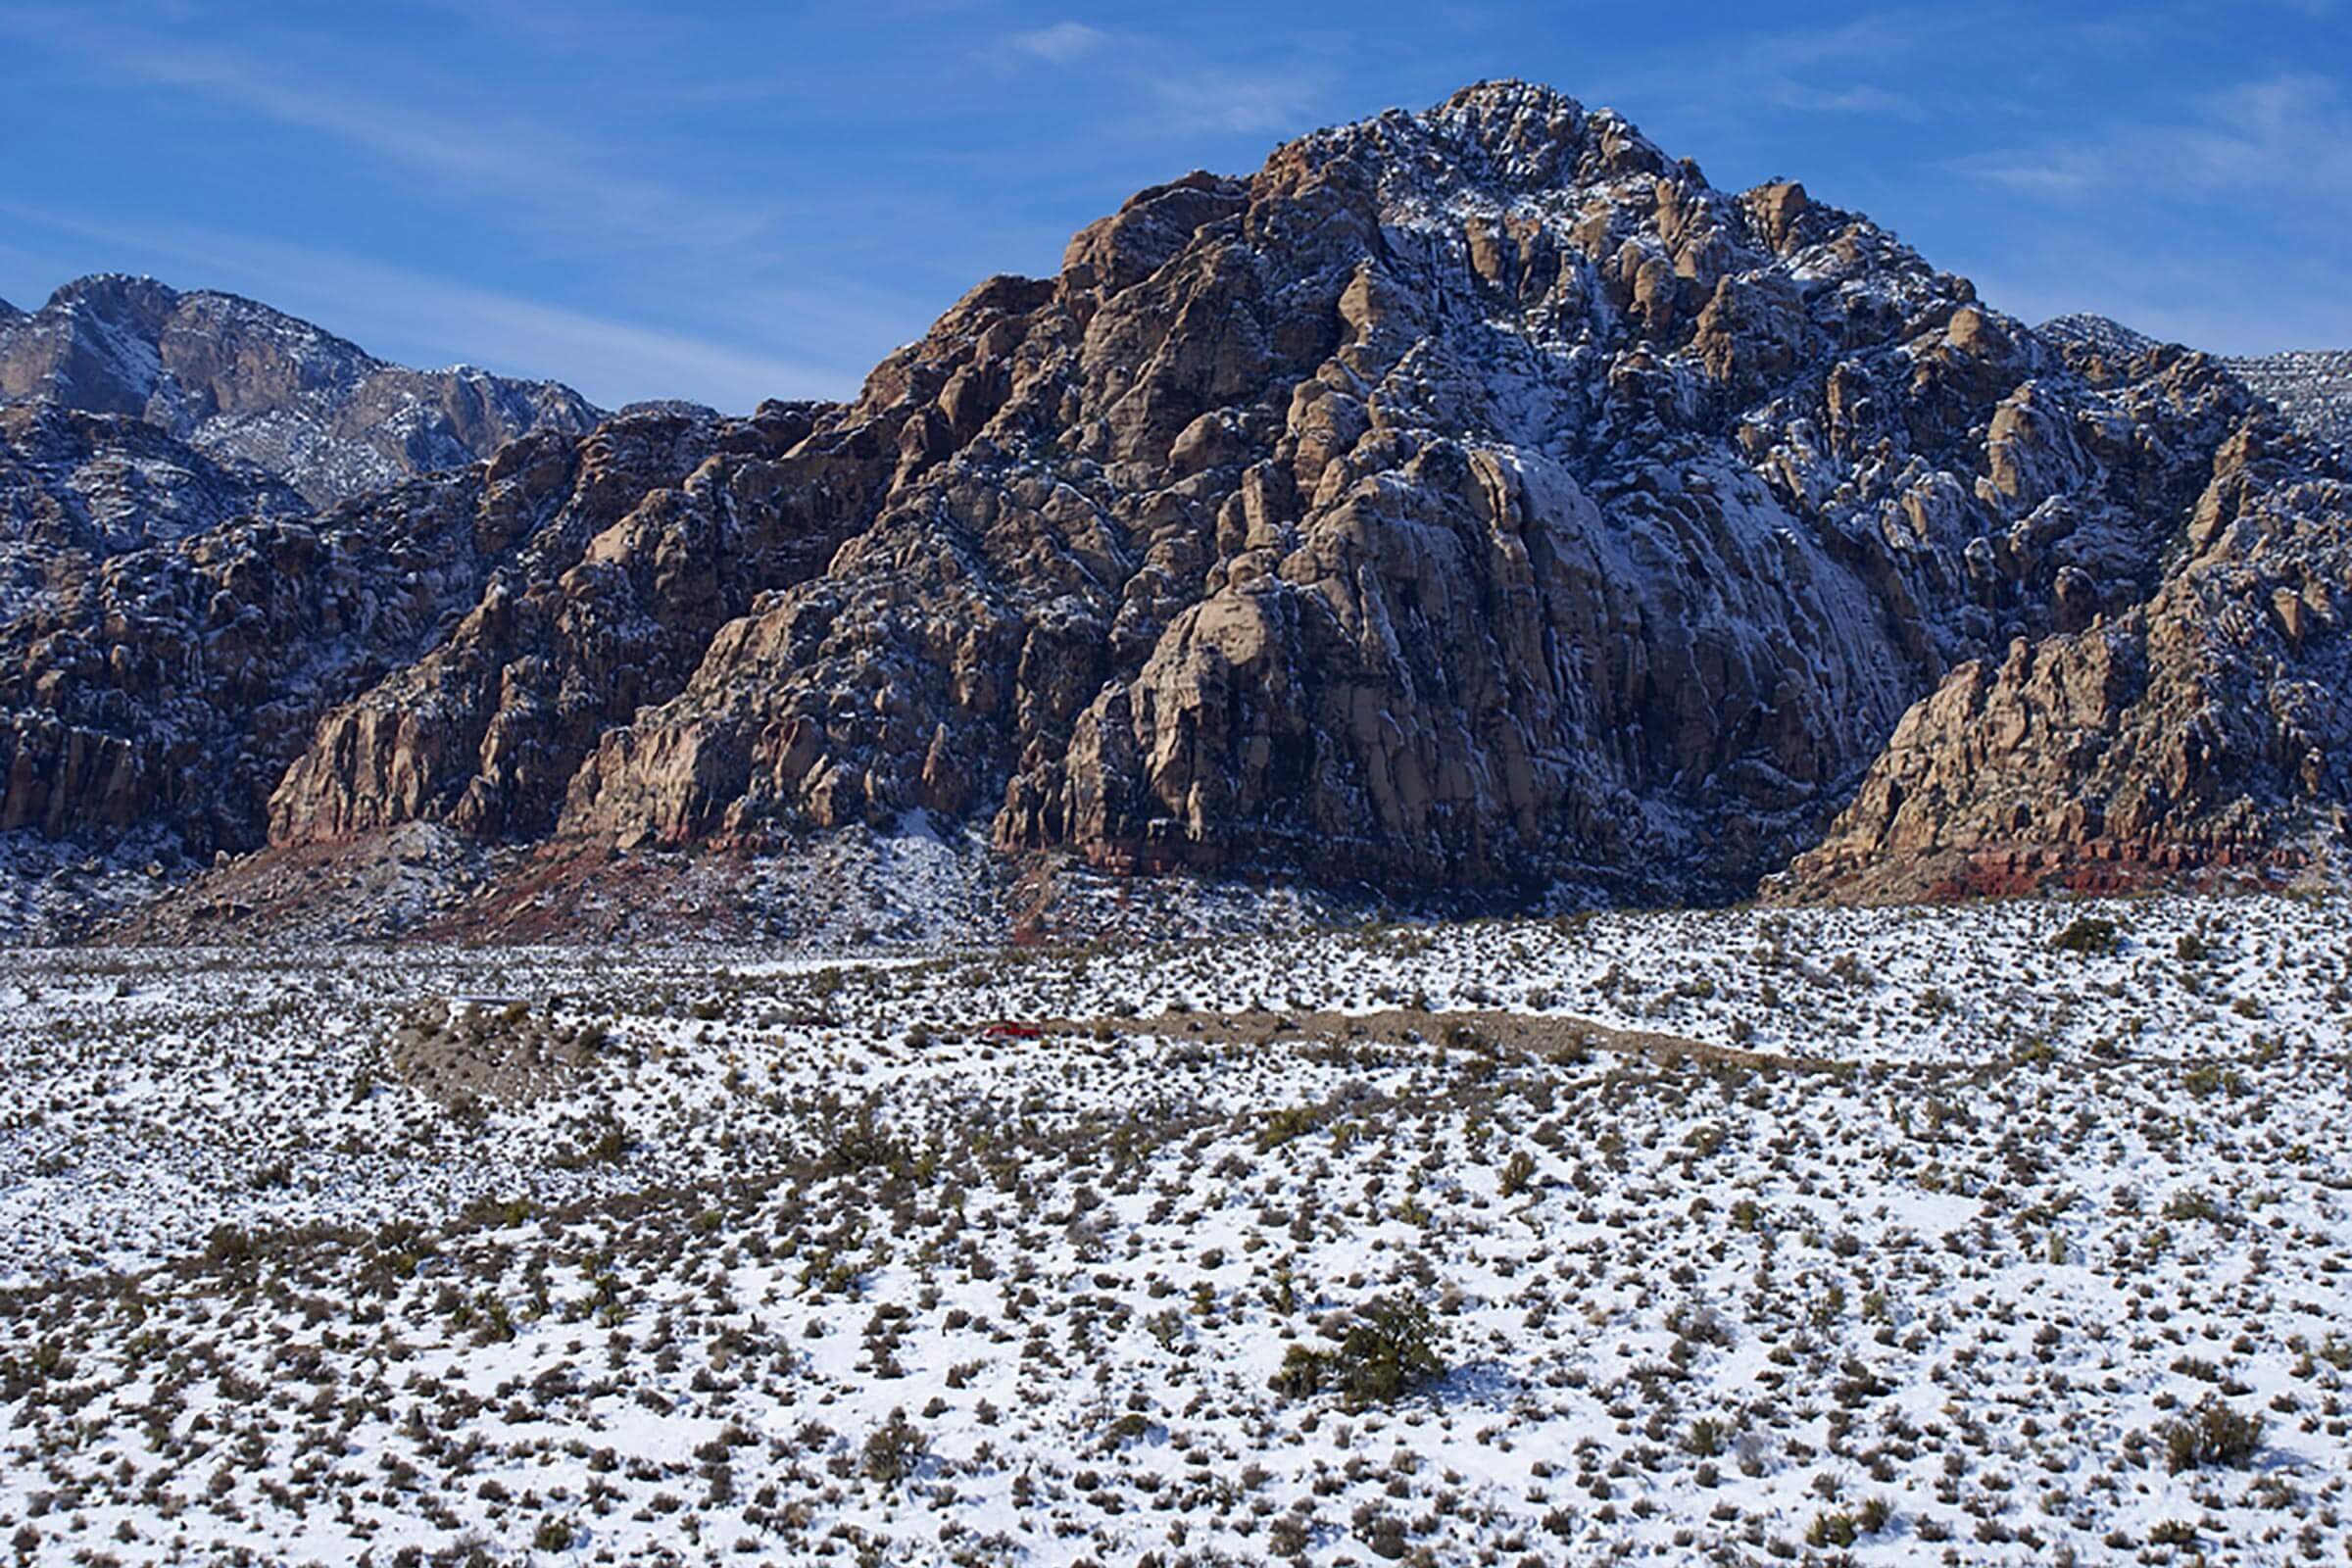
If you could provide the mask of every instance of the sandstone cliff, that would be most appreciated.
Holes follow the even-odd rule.
[[[607,734],[568,790],[564,834],[626,845],[747,835],[773,821],[887,824],[911,808],[986,817],[1004,851],[1066,846],[1109,866],[1236,865],[1399,883],[1521,887],[1569,876],[1670,897],[1737,890],[1812,839],[1908,707],[1958,662],[2139,603],[2248,396],[2201,356],[2154,354],[2098,382],[1873,226],[1787,185],[1724,194],[1618,121],[1536,88],[1503,83],[1294,143],[1249,182],[1197,177],[1144,195],[1077,238],[1056,280],[993,280],[877,375],[833,427],[897,433],[889,494],[825,573],[722,630],[681,694]]]
[[[113,555],[44,595],[0,628],[0,833],[26,828],[104,840],[136,827],[160,824],[192,854],[260,846],[269,795],[325,710],[438,647],[466,613],[530,565],[530,546],[548,535],[589,538],[703,455],[721,437],[714,417],[652,415],[615,417],[584,440],[547,433],[508,445],[487,465],[416,480],[310,517],[245,518],[181,539]]]
[[[2352,569],[2344,523],[2352,516],[2352,487],[2339,475],[2311,476],[2303,437],[2280,422],[2249,424],[2224,445],[2166,579],[2146,600],[2080,631],[2013,644],[2000,656],[1964,664],[1905,716],[1825,843],[1800,858],[1781,886],[1793,896],[1904,896],[2016,891],[2050,885],[2108,890],[2164,875],[2293,870],[2338,850],[2352,804],[2352,664],[2339,627]]]
[[[1982,867],[2249,865],[2316,853],[2352,786],[2340,769],[2341,465],[2210,356],[2122,336],[2028,328],[1869,222],[1787,183],[1724,192],[1613,114],[1509,81],[1297,140],[1247,179],[1199,173],[1145,191],[1073,238],[1057,276],[986,280],[838,407],[769,405],[742,421],[675,410],[622,416],[588,437],[531,436],[476,469],[381,493],[305,523],[245,523],[120,556],[60,604],[0,628],[8,824],[98,833],[156,823],[199,848],[271,845],[308,865],[413,830],[499,847],[513,887],[589,887],[608,856],[964,826],[1009,863],[1066,854],[1114,871],[1190,867],[1526,900],[1559,889],[1676,900],[1741,894],[1797,858],[1791,890],[1893,894],[2012,884]]]

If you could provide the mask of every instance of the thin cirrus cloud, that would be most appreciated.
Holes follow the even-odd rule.
[[[1308,66],[1275,70],[1192,59],[1179,41],[1150,34],[1112,32],[1085,23],[1067,20],[1011,34],[985,52],[1004,66],[1083,69],[1113,81],[1118,99],[1147,107],[1154,124],[1164,130],[1202,130],[1236,135],[1297,132],[1309,121],[1329,83],[1326,73]]]
[[[2192,95],[2180,119],[2124,122],[2074,141],[2047,141],[1960,160],[1953,166],[1963,177],[2020,198],[2022,209],[2003,218],[2014,243],[1985,259],[1978,279],[2002,305],[2032,314],[2089,309],[2159,336],[2225,352],[2253,353],[2352,344],[2352,309],[2342,284],[2342,215],[2352,198],[2352,105],[2340,81],[2309,72],[2280,72]]]
[[[1108,34],[1089,24],[1072,21],[1063,21],[1039,28],[1014,33],[1007,41],[1016,53],[1033,56],[1056,64],[1072,64],[1103,49],[1110,41]]]
[[[2042,144],[1965,157],[1953,166],[1967,176],[2030,194],[2058,196],[2157,194],[2200,199],[2278,190],[2340,201],[2352,195],[2352,116],[2344,86],[2332,78],[2311,73],[2286,73],[2230,86],[2194,99],[2188,122],[2120,124],[2091,139]]]
[[[526,202],[548,221],[588,224],[607,237],[657,238],[677,248],[749,242],[769,224],[766,216],[739,202],[714,203],[690,199],[663,185],[618,173],[609,151],[555,132],[544,122],[502,111],[476,93],[457,103],[429,108],[415,98],[393,98],[279,60],[226,47],[142,44],[135,35],[91,24],[68,13],[0,13],[0,31],[30,37],[119,79],[184,92],[281,125],[332,138],[369,156],[482,193]]]
[[[1163,112],[1180,124],[1235,133],[1281,133],[1308,118],[1324,87],[1320,78],[1314,75],[1242,74],[1218,72],[1163,76],[1152,83]]]
[[[1889,116],[1907,121],[1925,118],[1926,108],[1915,98],[1864,83],[1828,89],[1795,82],[1784,82],[1773,91],[1773,102],[1782,107],[1810,113]]]
[[[559,377],[606,408],[658,395],[683,397],[741,413],[771,397],[838,396],[855,387],[858,372],[848,366],[770,356],[727,342],[557,306],[494,289],[458,283],[322,249],[187,227],[146,225],[135,231],[2,202],[0,218],[107,247],[121,254],[150,254],[174,264],[181,286],[220,286],[314,320],[374,352],[424,366],[465,362],[509,374]]]

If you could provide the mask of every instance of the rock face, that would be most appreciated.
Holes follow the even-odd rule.
[[[418,819],[444,820],[479,834],[516,838],[546,833],[571,774],[605,729],[678,689],[716,628],[746,611],[760,588],[812,577],[851,527],[860,492],[782,484],[777,459],[810,433],[812,409],[770,403],[749,421],[678,423],[678,415],[626,416],[600,430],[587,446],[602,451],[618,431],[662,430],[667,438],[576,485],[592,498],[553,516],[432,651],[330,714],[270,801],[270,833],[281,842],[342,837]]]
[[[270,794],[324,710],[441,646],[471,609],[507,594],[549,537],[584,539],[602,532],[657,486],[695,466],[724,435],[716,418],[658,414],[615,417],[585,439],[545,433],[507,445],[490,464],[416,480],[312,517],[242,519],[190,537],[114,555],[0,627],[0,829],[106,839],[140,826],[162,825],[191,854],[259,847]]]
[[[0,404],[0,619],[22,613],[42,590],[87,570],[91,563],[123,551],[199,534],[238,516],[293,516],[310,511],[309,503],[289,486],[255,470],[220,465],[151,424],[124,416],[84,414],[44,403]]]
[[[304,862],[411,830],[541,850],[534,877],[635,849],[771,845],[812,832],[962,823],[1009,858],[1067,853],[1119,871],[1190,866],[1403,887],[1709,898],[1746,891],[1799,853],[1798,889],[1918,890],[1917,869],[2010,857],[2259,858],[2330,823],[2346,793],[2337,704],[2342,468],[2211,357],[2123,336],[2027,328],[1868,222],[1784,183],[1726,193],[1609,113],[1507,81],[1292,142],[1246,180],[1200,173],[1144,192],[1074,238],[1055,278],[984,281],[840,407],[768,405],[748,420],[672,408],[624,413],[585,438],[536,434],[464,473],[411,482],[303,521],[253,521],[133,549],[0,631],[6,825],[98,834],[161,823],[195,848],[271,846]]]
[[[2352,447],[2352,350],[2291,351],[2265,356],[2228,359],[2224,363],[2261,397],[2271,400],[2295,426],[2318,441]]]
[[[2225,357],[2221,363],[2260,397],[2269,401],[2300,431],[2321,444],[2352,445],[2352,350],[2296,350],[2266,355]],[[2119,363],[2156,346],[2156,340],[2104,317],[2081,314],[2054,318],[2037,329],[2047,339],[2084,347]]]
[[[2344,537],[2352,491],[2340,476],[2305,477],[2290,457],[2298,438],[2282,423],[2246,426],[2218,453],[2212,481],[2185,533],[2186,556],[2147,601],[2085,630],[2011,645],[2004,655],[1963,665],[1906,715],[1825,843],[1798,859],[1787,884],[1796,893],[1846,895],[2003,892],[2058,883],[2084,888],[2122,887],[2165,873],[2293,867],[2341,844],[2352,795],[2352,710],[2344,701],[2352,671],[2340,626],[2352,559]]]
[[[80,413],[122,416],[148,423],[220,466],[273,475],[321,507],[429,471],[463,466],[534,430],[587,431],[603,415],[575,393],[556,383],[518,381],[465,368],[427,372],[389,365],[316,327],[234,295],[208,291],[181,293],[152,279],[110,274],[85,278],[61,288],[37,313],[0,312],[0,401],[34,401]]]
[[[1054,281],[993,280],[878,374],[834,428],[895,431],[900,468],[877,514],[825,574],[723,629],[681,694],[607,734],[569,788],[562,832],[625,845],[742,835],[773,821],[887,823],[908,808],[987,815],[1002,849],[1071,848],[1111,866],[1240,865],[1394,882],[1512,887],[1565,876],[1683,896],[1740,888],[1812,839],[1909,705],[1960,661],[2138,602],[2248,396],[2206,359],[2158,354],[2100,383],[1868,223],[1787,185],[1724,194],[1622,122],[1539,89],[1503,83],[1294,143],[1247,183],[1198,176],[1144,194],[1078,237]]]

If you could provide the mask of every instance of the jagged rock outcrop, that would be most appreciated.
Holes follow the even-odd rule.
[[[2205,359],[2159,355],[2101,384],[1877,229],[1786,184],[1729,195],[1617,120],[1537,88],[1499,84],[1293,143],[1248,183],[1199,176],[1152,191],[1078,237],[1057,280],[993,280],[878,375],[840,426],[895,419],[902,461],[886,506],[825,574],[721,633],[681,696],[607,735],[569,790],[564,832],[625,844],[741,835],[777,820],[888,823],[909,808],[989,815],[1002,848],[1072,847],[1108,865],[1231,864],[1485,887],[1571,875],[1686,894],[1740,886],[1810,839],[1912,700],[1976,652],[2087,620],[2140,598],[2246,394]]]
[[[212,291],[180,292],[150,278],[103,274],[68,283],[35,313],[0,313],[0,402],[34,401],[84,413],[125,416],[149,423],[223,466],[248,468],[279,479],[322,507],[427,472],[463,466],[534,430],[584,433],[603,414],[565,386],[497,376],[466,367],[423,372],[388,364],[318,328],[238,296]]]
[[[411,482],[311,517],[239,520],[184,539],[116,554],[0,627],[0,829],[105,837],[143,825],[162,825],[190,853],[250,850],[263,843],[268,797],[324,710],[441,646],[465,612],[528,575],[553,539],[593,538],[724,439],[714,417],[656,415],[617,416],[584,439],[546,433],[507,445],[490,463]]]
[[[2291,423],[2318,441],[2352,448],[2352,349],[2323,351],[2288,351],[2256,357],[2232,357],[2224,363],[2260,396],[2272,402]]]
[[[1072,853],[1114,870],[1191,866],[1518,896],[1556,886],[1671,899],[1741,893],[1799,854],[1799,888],[1891,885],[1889,866],[2129,840],[2144,861],[2262,857],[2344,804],[2334,705],[2344,475],[2213,357],[2122,335],[2028,328],[1867,221],[1785,182],[1726,193],[1608,112],[1508,81],[1292,142],[1249,179],[1199,173],[1147,190],[1073,239],[1056,277],[986,280],[840,406],[770,406],[740,421],[683,409],[625,412],[584,441],[535,435],[465,474],[410,484],[299,525],[241,524],[118,557],[52,607],[0,629],[8,822],[92,831],[163,821],[197,846],[270,844],[293,864],[420,831],[455,844],[544,847],[522,886],[581,888],[600,858],[647,847],[762,846],[824,830],[901,831],[914,811],[981,830],[1004,857]]]
[[[2336,445],[2352,444],[2352,350],[2312,350],[2225,357],[2221,363],[2259,397],[2271,402],[2291,424],[2318,443]],[[2050,340],[2078,345],[2110,360],[2122,362],[2156,346],[2156,340],[2107,318],[2077,313],[2047,321],[2037,330]]]
[[[1889,897],[2017,891],[2054,884],[2105,890],[2167,874],[2294,868],[2341,844],[2352,800],[2352,658],[2338,625],[2352,585],[2352,487],[2340,473],[2312,473],[2307,439],[2282,422],[2250,424],[2224,445],[2185,534],[2185,557],[2147,600],[2092,626],[2034,642],[2018,638],[2001,657],[1965,663],[1902,719],[1848,808],[1781,882],[1789,896]]]
[[[93,561],[140,546],[176,540],[214,528],[237,516],[291,516],[309,512],[309,503],[288,486],[255,470],[220,466],[156,427],[124,416],[84,414],[43,403],[0,404],[0,620],[22,612],[39,591],[86,571]]]
[[[604,730],[679,688],[713,631],[746,610],[760,588],[815,574],[855,522],[857,491],[783,483],[777,459],[810,432],[812,409],[772,403],[749,419],[717,426],[667,460],[662,487],[647,488],[635,467],[623,492],[640,498],[614,517],[613,506],[570,508],[534,538],[519,568],[495,575],[481,598],[439,647],[331,714],[270,801],[271,834],[280,841],[333,839],[413,820],[443,820],[485,836],[533,836],[547,832],[573,770]]]

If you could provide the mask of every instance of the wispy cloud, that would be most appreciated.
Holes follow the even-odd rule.
[[[1972,177],[2021,191],[2051,194],[2076,192],[2089,185],[2094,177],[2088,168],[2072,160],[2038,163],[1970,162],[1963,167]]]
[[[2289,194],[2339,224],[2344,202],[2352,199],[2352,110],[2342,83],[2318,74],[2291,72],[2241,83],[2192,100],[2185,122],[2119,124],[2090,139],[2054,141],[1963,157],[1952,166],[1967,176],[2021,192],[2078,200],[2100,194],[2147,193],[2198,199],[2268,192]]]
[[[479,193],[522,203],[558,221],[587,224],[608,235],[684,246],[730,244],[755,238],[769,221],[755,206],[702,202],[656,181],[630,176],[609,150],[582,142],[573,133],[470,94],[452,104],[427,104],[420,95],[396,96],[329,76],[314,65],[227,47],[148,43],[134,30],[101,26],[74,14],[47,10],[0,11],[0,31],[43,43],[123,80],[183,92],[284,126],[326,136],[385,162]]]
[[[1061,21],[1041,28],[1014,33],[1006,41],[1014,51],[1060,65],[1071,64],[1103,50],[1110,41],[1110,35],[1094,26],[1074,21]]]
[[[249,294],[378,352],[429,366],[464,361],[509,374],[563,379],[606,407],[649,397],[683,396],[741,413],[767,397],[843,397],[856,391],[858,370],[764,354],[742,346],[437,278],[326,250],[232,235],[196,227],[122,227],[0,201],[0,214],[11,220],[93,239],[120,254],[150,254],[177,264],[172,281],[183,287],[214,286]]]
[[[2018,237],[2028,242],[2003,252],[1971,273],[1986,300],[2030,321],[2082,310],[2108,316],[2150,335],[2222,353],[2259,354],[2293,348],[2352,348],[2352,299],[2330,288],[2327,266],[2281,267],[2260,242],[2225,245],[2191,259],[2173,256],[2125,236],[2086,234],[2062,223]]]
[[[1772,92],[1772,101],[1780,107],[1811,113],[1871,115],[1912,120],[1924,119],[1925,109],[1915,96],[1900,94],[1870,84],[1857,84],[1835,88],[1824,88],[1796,82],[1783,82]]]
[[[1663,47],[1611,73],[1603,91],[1586,90],[1590,102],[1614,107],[1638,121],[1654,108],[1680,106],[1686,115],[1707,123],[1745,125],[1760,95],[1776,107],[1811,113],[1890,114],[1909,120],[1925,118],[1913,95],[1898,94],[1875,84],[1870,78],[1941,79],[1917,73],[1919,59],[1950,47],[1954,36],[1974,27],[1976,12],[1876,9],[1835,24],[1772,28],[1740,33],[1709,51]]]
[[[1083,63],[1115,116],[1127,116],[1146,105],[1158,130],[1203,130],[1236,134],[1294,133],[1307,128],[1329,79],[1314,69],[1272,70],[1203,59],[1171,38],[1139,31],[1110,31],[1084,23],[1066,21],[1002,37],[982,53],[1001,68],[1073,67]]]
[[[1239,133],[1295,133],[1309,126],[1325,83],[1312,74],[1236,73],[1208,69],[1157,75],[1150,84],[1166,117],[1176,124]]]

